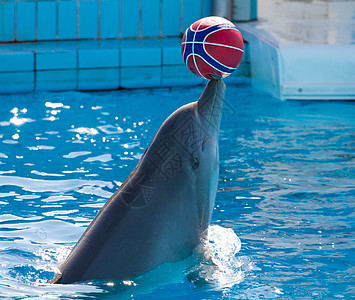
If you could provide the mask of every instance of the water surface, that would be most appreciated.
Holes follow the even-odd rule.
[[[94,282],[63,286],[46,284],[54,276],[54,270],[65,257],[102,206],[131,172],[162,122],[177,108],[199,97],[203,87],[80,93],[82,92],[40,93],[0,96],[0,240],[0,297],[23,298],[87,298],[184,299],[329,299],[354,297],[354,240],[355,150],[355,102],[282,102],[251,88],[246,82],[238,85],[228,85],[220,136],[220,175],[209,245],[211,259],[203,259],[197,255],[181,263],[164,265],[134,281],[114,282]]]

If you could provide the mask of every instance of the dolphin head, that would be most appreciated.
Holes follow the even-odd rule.
[[[217,189],[219,170],[219,158],[218,143],[219,131],[225,92],[225,85],[222,80],[210,80],[206,86],[198,101],[186,105],[180,108],[171,115],[162,125],[156,134],[151,144],[147,149],[144,161],[149,161],[153,164],[156,171],[155,173],[160,175],[162,180],[168,184],[171,195],[175,194],[179,194],[183,201],[188,201],[187,205],[191,206],[190,211],[195,211],[195,215],[191,217],[198,220],[199,231],[205,231],[210,223],[212,213]]]

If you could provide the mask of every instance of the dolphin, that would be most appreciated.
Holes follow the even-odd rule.
[[[90,280],[123,280],[133,278],[149,271],[165,262],[175,262],[183,260],[190,256],[195,248],[203,242],[206,236],[214,205],[219,175],[219,157],[218,140],[225,90],[225,85],[222,80],[211,80],[207,84],[198,101],[182,106],[168,117],[160,127],[135,168],[125,181],[106,203],[83,234],[66,259],[59,267],[59,272],[50,282],[64,284]]]

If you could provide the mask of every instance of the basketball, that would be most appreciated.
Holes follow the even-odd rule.
[[[191,25],[184,34],[181,45],[182,56],[185,64],[192,73],[204,79],[220,79],[228,76],[237,69],[242,59],[244,51],[244,45],[242,36],[240,32],[234,24],[228,20],[220,17],[213,16],[200,19]]]

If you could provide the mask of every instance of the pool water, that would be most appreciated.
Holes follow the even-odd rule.
[[[205,259],[198,252],[184,262],[164,265],[134,280],[118,282],[99,281],[64,286],[47,284],[54,274],[54,270],[64,259],[101,207],[131,172],[155,133],[167,116],[182,105],[198,99],[203,87],[80,93],[82,92],[40,93],[0,96],[0,298],[71,298],[198,299],[347,299],[355,297],[354,245],[355,155],[355,102],[282,102],[251,88],[247,81],[234,85],[228,85],[220,135],[220,178],[210,233],[210,240],[206,245],[211,257]]]

